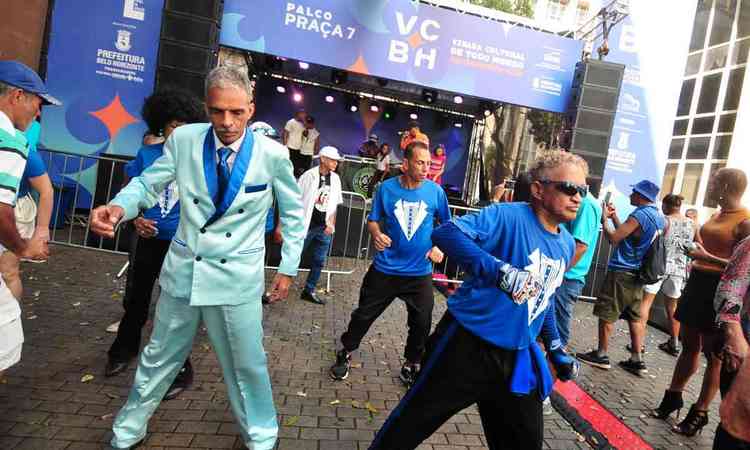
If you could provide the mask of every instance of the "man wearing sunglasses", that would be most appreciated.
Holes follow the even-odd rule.
[[[614,249],[608,265],[608,271],[599,293],[594,313],[598,318],[598,348],[586,353],[577,353],[577,358],[590,365],[607,370],[612,367],[607,353],[609,340],[616,321],[623,317],[628,322],[631,339],[631,359],[619,362],[621,368],[641,377],[648,371],[641,353],[646,330],[640,323],[640,304],[643,294],[643,284],[637,274],[656,233],[665,228],[665,219],[654,204],[660,189],[656,184],[646,179],[634,184],[629,203],[636,208],[624,222],[620,221],[612,204],[604,205],[602,220],[604,234]],[[610,220],[616,225],[613,230],[608,224]]]
[[[560,380],[567,381],[577,377],[578,363],[564,351],[557,332],[553,297],[574,254],[575,241],[560,224],[574,220],[583,197],[587,194],[586,178],[588,170],[586,162],[578,156],[560,151],[551,151],[541,155],[531,170],[531,203],[503,203],[490,205],[478,213],[460,217],[438,228],[432,233],[433,244],[445,249],[445,254],[463,268],[467,274],[461,287],[448,299],[448,309],[429,340],[418,378],[380,430],[370,449],[414,449],[454,414],[477,403],[489,448],[541,449],[543,440],[542,400],[548,396],[552,386],[552,379],[544,354],[535,342],[540,334]]]

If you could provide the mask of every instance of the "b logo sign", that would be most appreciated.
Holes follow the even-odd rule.
[[[436,32],[440,29],[440,25],[437,21],[430,19],[419,22],[418,16],[411,16],[407,19],[401,12],[396,12],[396,21],[399,34],[407,39],[407,41],[392,39],[390,43],[388,57],[389,61],[402,64],[406,64],[410,63],[410,46],[416,48],[413,58],[413,63],[414,67],[421,67],[424,65],[431,70],[435,68],[437,57],[437,49],[433,48],[429,49],[419,48],[420,41],[427,42],[434,42],[440,37]]]

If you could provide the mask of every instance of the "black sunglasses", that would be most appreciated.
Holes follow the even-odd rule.
[[[566,195],[573,196],[578,193],[581,197],[585,197],[587,194],[589,189],[587,185],[580,185],[573,183],[569,181],[555,181],[543,179],[543,180],[538,181],[542,184],[546,184],[553,185],[558,191]]]

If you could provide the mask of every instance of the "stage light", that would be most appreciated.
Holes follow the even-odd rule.
[[[265,63],[268,68],[272,71],[276,71],[278,72],[283,70],[283,60],[276,56],[270,55],[266,55],[265,59]]]
[[[302,101],[303,97],[302,98],[302,94],[298,93],[294,93],[293,96],[293,101],[298,103]]]
[[[423,89],[422,92],[422,98],[425,102],[430,104],[434,103],[437,99],[437,93],[435,90],[427,89]]]
[[[458,122],[456,122],[455,124],[454,122],[454,127],[458,128],[462,128],[462,123]]]
[[[352,95],[348,95],[346,98],[345,102],[345,106],[348,111],[353,112],[357,112],[358,110],[359,99],[356,96]]]
[[[390,104],[386,104],[383,109],[383,118],[386,120],[393,120],[396,116],[397,112],[397,108],[394,105]]]
[[[463,102],[463,97],[459,95],[455,95],[453,99],[454,103],[458,104],[462,104]]]
[[[309,67],[309,63],[301,61],[299,61],[299,67],[304,70],[307,70]]]
[[[328,103],[333,103],[334,101],[334,97],[330,95],[329,95],[325,97],[325,101]]]
[[[347,72],[338,70],[333,70],[331,74],[331,80],[334,84],[339,85],[346,83],[348,79],[348,75]]]
[[[369,109],[370,109],[371,112],[375,112],[376,113],[380,111],[380,107],[376,104],[375,103],[371,104]]]
[[[491,102],[487,101],[482,101],[479,106],[479,110],[484,116],[485,117],[489,117],[492,113],[497,107],[497,105]]]
[[[283,86],[281,85],[276,86],[276,88],[277,92],[282,94],[286,92],[286,88]]]
[[[411,120],[416,120],[418,119],[418,115],[414,113],[411,113],[409,116]]]

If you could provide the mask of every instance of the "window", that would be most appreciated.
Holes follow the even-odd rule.
[[[746,63],[748,58],[748,52],[750,48],[750,39],[746,39],[741,41],[735,42],[731,60],[731,64],[734,65]],[[750,4],[750,1],[747,2]]]
[[[696,118],[693,120],[693,124],[691,134],[710,134],[713,128],[715,116]]]
[[[674,136],[678,136],[685,135],[687,134],[688,120],[689,119],[680,119],[682,120],[677,120],[674,122],[673,133]]]
[[[715,172],[722,168],[727,164],[724,163],[715,163],[711,165],[709,176],[709,180],[714,176]],[[706,196],[703,203],[705,207],[715,208],[718,206],[715,200],[712,199],[708,196]]]
[[[689,114],[695,86],[695,79],[690,79],[688,80],[684,80],[681,91],[678,104],[677,116],[684,116]]]
[[[736,10],[737,0],[716,0],[714,7],[714,15],[710,37],[709,46],[720,44],[730,40],[732,25],[734,21]]]
[[[700,69],[702,54],[702,52],[699,53],[688,55],[685,72],[685,76],[689,76],[694,75],[698,73]]]
[[[682,187],[680,193],[685,199],[688,204],[694,204],[696,203],[698,191],[700,183],[701,174],[703,170],[703,163],[691,163],[685,165],[682,183]]]
[[[678,166],[676,162],[667,164],[660,192],[662,198],[667,195],[672,193],[675,185]]]
[[[716,136],[715,140],[713,153],[712,158],[715,159],[726,159],[728,158],[731,145],[732,141],[732,134],[728,135],[722,135]]]
[[[693,51],[703,49],[706,36],[706,31],[710,14],[712,0],[698,0],[697,8],[694,23],[692,37],[691,35],[690,51]]]
[[[736,113],[730,113],[732,114],[727,114],[720,116],[718,130],[718,132],[733,132],[735,127]]]
[[[740,7],[738,22],[737,38],[741,38],[743,37],[750,36],[750,2],[747,0],[742,0]]]
[[[697,114],[714,112],[716,110],[718,93],[721,81],[721,73],[709,75],[703,77],[703,81],[700,90],[700,94],[698,102]]]
[[[689,140],[687,151],[686,159],[703,159],[707,158],[710,141],[710,137],[694,137]]]
[[[547,18],[549,21],[558,22],[562,20],[564,13],[565,5],[561,4],[560,0],[549,0],[547,7]]]
[[[709,71],[713,70],[720,69],[726,66],[728,53],[729,49],[729,44],[710,49],[706,53],[706,59],[704,65],[704,71]]]
[[[738,107],[742,89],[742,84],[744,80],[745,67],[736,69],[730,71],[730,73],[724,105],[724,110],[736,110]]]
[[[668,156],[669,159],[681,159],[685,140],[683,137],[679,139],[672,139],[670,146]]]

